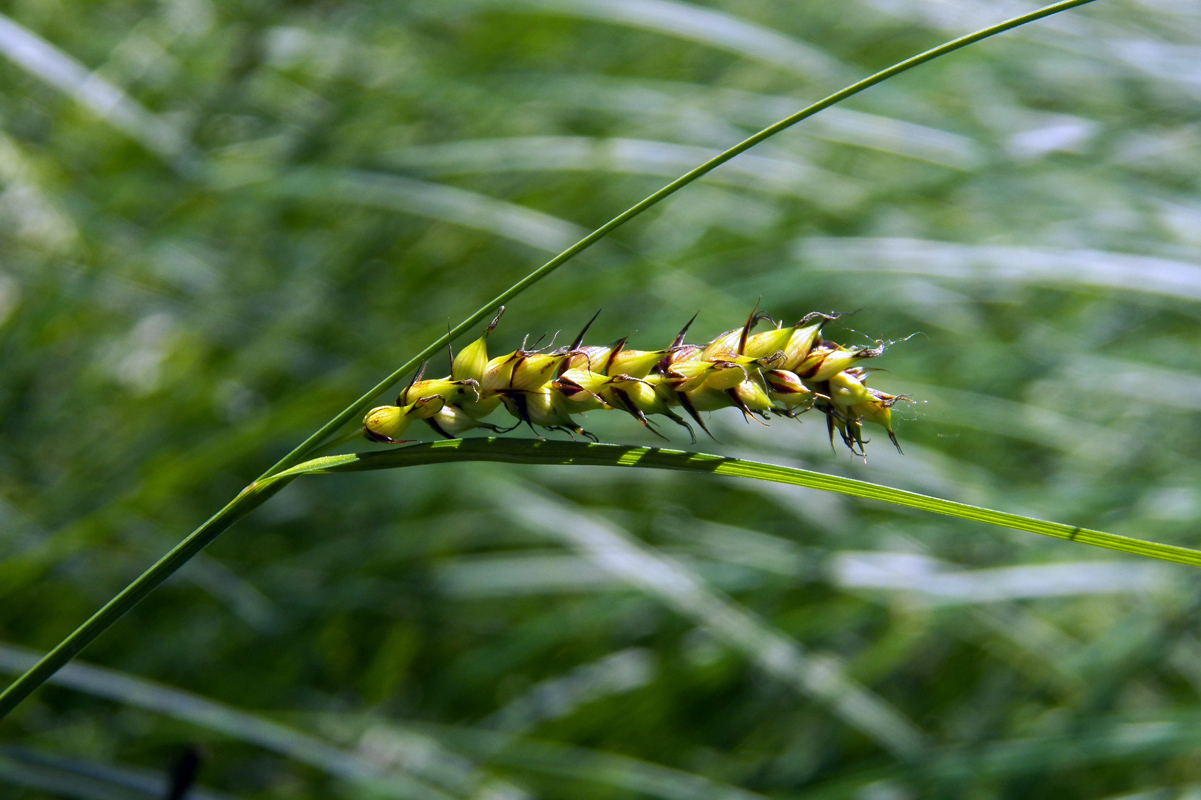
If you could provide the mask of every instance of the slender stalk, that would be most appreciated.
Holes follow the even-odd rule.
[[[935,47],[864,79],[760,131],[670,183],[605,224],[506,290],[421,351],[314,433],[99,610],[0,695],[0,719],[141,600],[233,524],[277,492],[301,473],[320,471],[312,465],[332,464],[349,457],[326,457],[285,473],[304,459],[350,440],[358,432],[351,432],[328,443],[327,439],[353,418],[365,411],[376,396],[502,305],[622,225],[728,161],[774,135],[827,108],[907,70],[997,34],[1095,0],[1065,0]],[[453,450],[444,444],[441,448],[429,448],[429,452],[444,456]],[[473,440],[494,448],[504,440]],[[1082,529],[1074,529],[1074,538],[1084,542]],[[479,456],[472,460],[506,460]],[[586,463],[569,461],[553,463]]]
[[[0,720],[32,692],[66,664],[96,638],[227,529],[287,485],[295,476],[290,476],[252,484],[126,587],[0,694]]]
[[[266,477],[286,469],[311,456],[325,439],[368,408],[374,399],[390,386],[504,304],[615,230],[681,189],[758,144],[829,107],[908,70],[982,40],[1068,9],[1090,3],[1095,0],[1064,0],[951,41],[905,60],[845,88],[762,130],[668,184],[580,240],[481,307],[462,322],[432,343],[332,419],[269,469],[260,477]]]

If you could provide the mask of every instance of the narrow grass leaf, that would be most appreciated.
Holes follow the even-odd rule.
[[[0,781],[77,800],[162,800],[167,782],[166,775],[55,755],[51,755],[23,748],[1,747],[0,752]],[[233,796],[193,786],[187,793],[188,800],[236,800]]]
[[[514,137],[502,139],[469,140],[411,147],[394,153],[389,159],[398,165],[422,174],[443,175],[497,172],[559,170],[610,172],[671,177],[697,163],[718,155],[716,150],[669,142],[623,138],[597,139],[586,137]],[[817,204],[843,210],[862,200],[863,191],[846,178],[815,167],[792,155],[788,159],[746,155],[732,163],[726,169],[705,178],[707,182],[802,199]]]
[[[392,175],[355,170],[297,169],[264,184],[265,191],[278,197],[320,198],[330,202],[379,208],[451,223],[478,230],[520,243],[541,251],[558,252],[585,235],[586,230],[557,217],[469,190]]]
[[[873,272],[971,280],[988,280],[1008,283],[1021,282],[1042,285],[1090,286],[1183,298],[1194,301],[1201,300],[1201,265],[1144,255],[1085,250],[1057,250],[1022,247],[971,245],[925,240],[894,238],[808,238],[797,243],[796,252],[808,269],[848,272]]]
[[[51,680],[57,685],[179,720],[242,742],[254,745],[315,768],[329,775],[369,788],[378,797],[447,799],[451,796],[399,770],[387,769],[288,726],[197,695],[116,671],[88,664],[75,663],[57,673]],[[0,672],[22,672],[38,664],[38,656],[31,651],[0,643]]]
[[[181,171],[190,171],[192,156],[188,142],[175,126],[147,109],[112,82],[91,71],[77,60],[6,16],[0,14],[0,53],[24,70],[58,89]]]
[[[489,461],[502,463],[637,467],[740,477],[834,492],[1071,541],[1193,566],[1201,566],[1201,550],[1157,543],[970,505],[857,480],[800,469],[702,453],[620,445],[490,438],[438,442],[378,452],[319,458],[282,473],[278,477],[327,472],[359,471],[462,461]]]
[[[721,49],[810,79],[827,80],[845,77],[852,72],[851,68],[817,48],[771,29],[714,9],[674,0],[607,0],[603,4],[584,0],[521,0],[516,3],[506,0],[504,7],[508,12],[531,11],[590,19],[655,32]]]

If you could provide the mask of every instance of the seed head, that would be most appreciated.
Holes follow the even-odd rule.
[[[662,436],[650,419],[662,416],[694,433],[692,427],[672,409],[681,409],[707,433],[701,413],[736,407],[749,420],[770,417],[773,413],[794,418],[813,408],[825,414],[832,441],[835,434],[857,455],[864,454],[863,422],[881,426],[896,444],[891,421],[891,406],[909,397],[887,394],[865,386],[869,371],[855,365],[884,352],[883,342],[871,348],[843,346],[822,337],[822,326],[841,315],[811,313],[789,328],[779,325],[753,335],[755,324],[770,318],[754,309],[742,327],[726,331],[705,345],[684,342],[691,320],[668,347],[657,350],[628,349],[624,338],[607,346],[587,346],[582,342],[595,316],[570,345],[553,350],[521,349],[489,359],[486,340],[500,318],[499,314],[481,337],[452,358],[450,377],[423,380],[424,366],[401,392],[396,405],[373,408],[364,421],[366,437],[375,441],[396,442],[413,420],[424,420],[437,434],[451,438],[474,428],[501,430],[484,420],[501,405],[522,425],[594,438],[573,417],[591,411],[615,409],[625,411],[658,436]]]

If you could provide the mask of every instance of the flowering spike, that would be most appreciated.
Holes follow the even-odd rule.
[[[503,306],[478,340],[452,355],[450,376],[425,380],[425,363],[399,394],[396,405],[373,409],[364,420],[364,434],[371,441],[397,443],[413,420],[422,420],[438,435],[450,439],[475,428],[503,434],[520,425],[548,430],[597,439],[576,422],[573,416],[591,411],[617,409],[628,413],[658,437],[664,438],[649,417],[662,416],[686,429],[695,443],[695,431],[676,406],[713,437],[700,413],[730,408],[741,410],[746,421],[768,419],[774,414],[794,418],[814,408],[824,414],[832,444],[836,435],[856,456],[864,457],[863,423],[881,426],[900,451],[892,424],[891,407],[908,396],[887,394],[865,385],[871,370],[858,365],[865,359],[881,356],[886,344],[878,341],[874,347],[845,347],[821,337],[822,327],[842,314],[810,313],[789,328],[774,321],[755,306],[743,325],[702,344],[686,344],[685,336],[698,315],[694,315],[666,349],[646,351],[626,348],[627,336],[608,346],[586,346],[583,340],[600,313],[593,316],[570,345],[554,349],[554,341],[539,349],[525,338],[520,349],[489,359],[486,343],[504,311]],[[505,430],[484,420],[502,405],[517,422]],[[774,327],[754,335],[753,328],[764,319]]]

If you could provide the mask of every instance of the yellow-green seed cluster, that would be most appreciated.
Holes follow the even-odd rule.
[[[648,351],[626,348],[626,338],[607,346],[584,346],[583,340],[591,321],[571,345],[552,350],[519,350],[489,359],[487,338],[501,317],[499,313],[481,337],[453,357],[450,377],[423,381],[424,368],[399,395],[396,405],[374,408],[365,419],[365,435],[373,441],[397,443],[413,420],[422,420],[440,435],[451,439],[470,429],[502,430],[484,420],[502,405],[521,424],[595,438],[575,421],[575,415],[608,408],[624,411],[661,437],[649,417],[662,416],[694,433],[678,408],[709,433],[700,414],[733,406],[747,417],[795,416],[814,408],[825,415],[832,439],[836,431],[851,451],[863,455],[863,421],[883,427],[895,445],[890,408],[904,398],[866,387],[867,371],[857,364],[881,354],[883,347],[846,347],[822,338],[822,327],[839,315],[811,313],[789,328],[780,324],[765,332],[751,333],[758,322],[771,318],[753,313],[742,328],[726,332],[704,345],[684,343],[688,324],[669,347]]]

